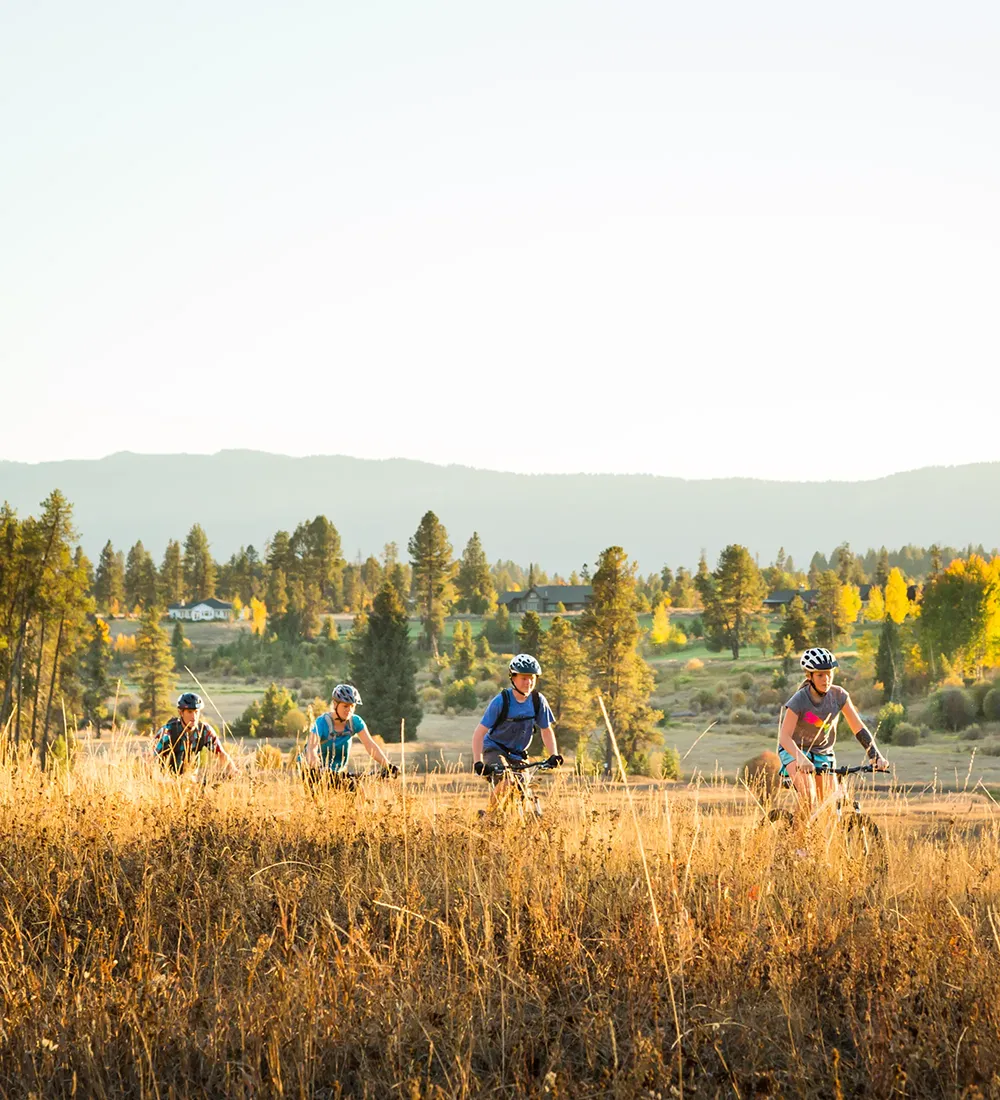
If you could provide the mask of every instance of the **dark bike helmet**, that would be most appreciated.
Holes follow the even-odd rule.
[[[177,709],[185,709],[202,710],[204,705],[202,698],[196,692],[184,692],[177,698]]]
[[[800,660],[800,665],[806,672],[826,670],[831,670],[838,667],[838,660],[832,652],[822,646],[806,649]]]
[[[362,700],[361,695],[352,684],[337,684],[332,693],[333,703],[342,702],[355,705],[362,705]]]
[[[540,664],[534,656],[525,653],[521,653],[514,656],[509,665],[509,674],[512,676],[519,674],[526,674],[538,676],[542,675],[542,669]]]

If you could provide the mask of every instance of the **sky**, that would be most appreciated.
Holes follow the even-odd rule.
[[[796,480],[865,479],[919,466],[1000,460],[993,413],[1000,397],[1000,142],[1000,8],[996,4],[723,2],[509,0],[505,3],[179,2],[169,5],[46,0],[3,5],[0,76],[0,460],[94,458],[117,451],[211,453],[225,448],[409,458],[523,472],[642,472],[696,478],[738,475]]]

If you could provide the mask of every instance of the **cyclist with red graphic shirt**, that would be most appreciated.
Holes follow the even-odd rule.
[[[833,774],[836,764],[834,749],[838,722],[842,713],[875,771],[889,771],[889,763],[880,751],[845,689],[833,684],[834,670],[838,665],[837,658],[826,648],[814,647],[806,650],[799,662],[805,673],[805,681],[787,702],[779,733],[779,754],[782,765],[781,774],[788,777],[797,793],[806,805],[815,806],[834,794],[838,778]]]

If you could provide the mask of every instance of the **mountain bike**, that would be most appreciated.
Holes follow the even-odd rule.
[[[562,762],[562,757],[552,756],[546,760],[534,762],[525,761],[521,762],[506,758],[494,764],[484,765],[480,773],[498,796],[490,808],[494,811],[515,812],[523,823],[543,818],[543,813],[540,801],[532,786],[532,781],[537,774],[556,770]],[[480,811],[481,816],[486,816],[490,811]]]
[[[885,840],[878,826],[870,816],[862,812],[860,804],[845,787],[842,780],[849,775],[873,773],[876,769],[870,764],[851,766],[843,766],[835,768],[821,767],[816,768],[816,774],[832,774],[838,778],[835,800],[837,835],[848,861],[860,860],[879,876],[887,870],[887,854]],[[767,822],[780,829],[791,829],[804,812],[801,807],[794,811],[782,808],[773,808],[767,814]],[[819,815],[821,806],[805,820],[810,825]],[[786,777],[783,781],[784,786],[791,787],[791,781]]]
[[[372,771],[357,773],[321,767],[311,767],[301,766],[302,778],[308,790],[313,793],[323,790],[341,790],[351,792],[359,791],[366,783],[382,781],[398,777],[399,772],[396,768],[382,768]]]

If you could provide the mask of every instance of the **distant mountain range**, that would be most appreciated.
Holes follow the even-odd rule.
[[[692,480],[646,475],[528,475],[437,465],[404,459],[368,460],[339,456],[289,457],[235,449],[209,456],[115,454],[105,458],[31,464],[0,461],[0,497],[30,515],[53,487],[62,490],[73,504],[76,523],[86,552],[94,558],[107,539],[125,550],[139,537],[158,559],[169,537],[181,539],[195,521],[206,529],[217,560],[250,543],[261,549],[274,531],[325,513],[341,532],[345,557],[380,553],[385,542],[395,541],[405,557],[407,541],[425,512],[432,509],[447,528],[457,557],[474,530],[480,533],[488,558],[538,563],[549,572],[568,573],[596,560],[602,548],[618,543],[649,573],[665,564],[694,566],[704,548],[712,565],[724,545],[739,541],[769,563],[782,545],[803,568],[817,548],[827,554],[844,539],[857,551],[880,546],[983,543],[987,548],[1000,544],[1000,463],[925,468],[866,482],[796,483],[737,478]]]

